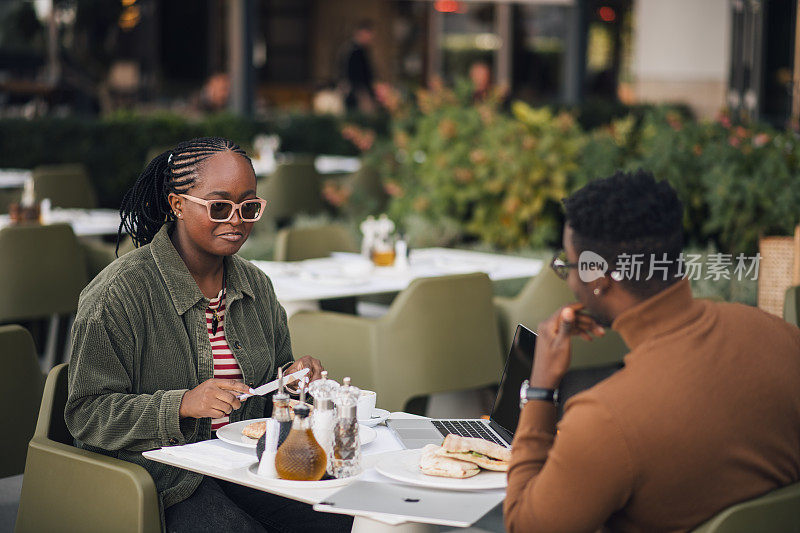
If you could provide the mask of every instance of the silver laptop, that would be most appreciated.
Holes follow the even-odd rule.
[[[517,328],[501,379],[500,384],[489,419],[391,419],[386,422],[407,449],[421,448],[428,444],[440,445],[447,434],[451,433],[463,436],[482,438],[510,448],[519,418],[519,392],[522,382],[529,377],[531,373],[536,339],[536,334],[520,324]]]

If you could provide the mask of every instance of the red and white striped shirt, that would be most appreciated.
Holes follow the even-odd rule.
[[[208,334],[212,349],[212,354],[214,362],[214,378],[231,379],[243,381],[243,376],[240,367],[228,345],[225,335],[224,323],[225,315],[225,298],[222,290],[217,297],[210,301],[205,313]],[[212,419],[212,431],[216,431],[229,423],[229,418],[227,415],[221,418]],[[218,319],[216,334],[212,331],[213,311],[216,310]]]

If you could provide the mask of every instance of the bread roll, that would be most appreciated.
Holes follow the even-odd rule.
[[[249,424],[242,430],[242,434],[247,437],[254,439],[259,439],[265,433],[266,429],[266,421],[262,420]]]

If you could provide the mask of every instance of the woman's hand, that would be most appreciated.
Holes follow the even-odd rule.
[[[305,356],[295,361],[289,368],[284,371],[284,376],[309,367],[310,371],[306,376],[311,382],[321,378],[321,373],[324,369],[320,361],[310,356]]]
[[[568,370],[571,358],[571,336],[578,335],[587,340],[592,341],[592,335],[599,337],[605,334],[605,330],[587,315],[578,313],[584,308],[582,304],[577,303],[565,306],[557,311],[538,326],[538,337],[535,350],[534,363],[530,380],[531,386],[549,389],[554,389],[558,387],[564,375]]]
[[[241,401],[237,399],[237,395],[250,392],[250,387],[236,380],[211,378],[185,393],[182,399],[179,412],[181,418],[220,418],[230,414],[234,410],[241,407]]]

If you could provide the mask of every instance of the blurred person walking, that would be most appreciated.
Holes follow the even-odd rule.
[[[490,96],[492,87],[492,74],[490,65],[483,61],[478,61],[471,64],[469,71],[469,78],[473,85],[473,102],[480,102],[485,100]]]
[[[348,111],[358,111],[370,113],[376,110],[376,101],[374,87],[374,72],[370,56],[370,49],[375,37],[374,24],[368,20],[362,20],[358,24],[352,38],[345,46],[342,56],[342,79],[344,84],[345,104]]]

